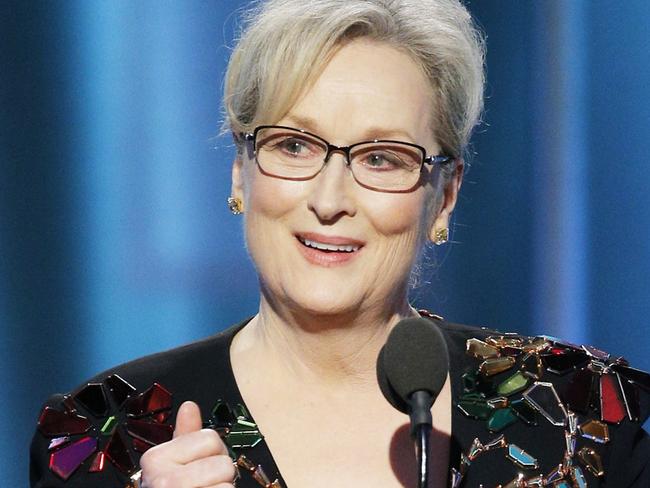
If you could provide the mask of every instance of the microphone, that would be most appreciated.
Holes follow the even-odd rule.
[[[432,427],[432,418],[430,409],[445,383],[449,368],[449,359],[445,340],[441,332],[430,320],[422,318],[409,318],[399,322],[390,333],[386,343],[379,352],[377,363],[377,377],[380,388],[387,401],[398,410],[410,416],[411,434],[416,443],[416,454],[419,466],[418,487],[425,488],[428,484],[428,462],[429,438]]]

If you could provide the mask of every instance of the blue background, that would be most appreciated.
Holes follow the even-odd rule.
[[[27,448],[42,401],[54,391],[68,391],[95,372],[132,358],[206,336],[255,312],[257,304],[257,280],[242,243],[241,220],[229,214],[225,206],[233,148],[228,138],[219,137],[221,80],[237,23],[235,10],[246,2],[234,1],[91,1],[3,2],[0,6],[0,375],[3,413],[0,441],[0,480],[27,485]],[[488,86],[484,123],[475,138],[473,162],[464,184],[453,227],[453,244],[436,249],[423,274],[431,282],[414,291],[414,302],[457,321],[528,333],[547,333],[590,343],[628,358],[638,367],[650,369],[646,322],[650,314],[650,168],[647,161],[650,150],[650,1],[500,1],[469,4],[488,37]]]

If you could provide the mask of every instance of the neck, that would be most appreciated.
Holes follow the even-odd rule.
[[[261,300],[259,313],[247,327],[247,344],[257,351],[264,351],[264,356],[284,373],[301,382],[317,384],[323,386],[331,385],[339,389],[347,383],[356,388],[363,384],[376,386],[376,360],[380,349],[385,343],[390,330],[401,319],[417,315],[416,311],[410,306],[405,295],[399,300],[387,300],[383,306],[334,314],[317,314],[278,306],[263,295]]]

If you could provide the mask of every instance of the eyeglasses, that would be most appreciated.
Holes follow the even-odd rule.
[[[391,192],[407,191],[416,186],[419,181],[424,164],[443,165],[451,162],[454,158],[442,155],[426,156],[426,150],[421,146],[407,142],[388,140],[377,140],[360,142],[347,146],[335,146],[318,136],[303,130],[282,126],[259,125],[252,133],[239,133],[240,138],[247,142],[255,157],[260,170],[267,175],[290,180],[307,180],[316,176],[327,163],[331,155],[336,152],[342,153],[355,179],[360,185],[373,190]]]

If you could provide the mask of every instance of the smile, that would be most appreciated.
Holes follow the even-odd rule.
[[[298,236],[298,240],[305,246],[327,252],[342,252],[351,253],[359,250],[361,246],[359,245],[336,245],[325,243],[320,242],[313,240],[306,239]]]

